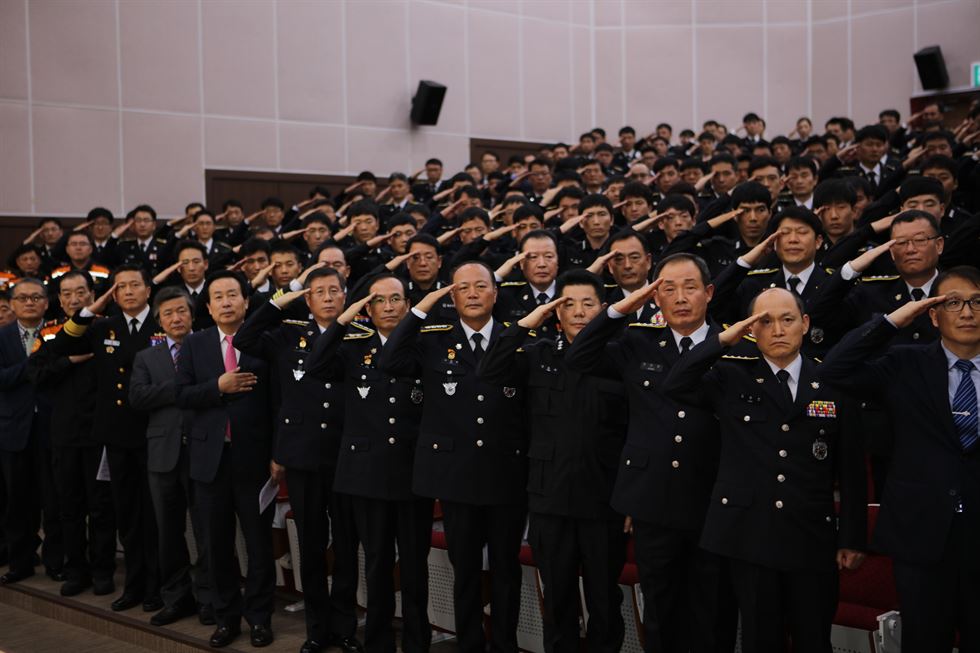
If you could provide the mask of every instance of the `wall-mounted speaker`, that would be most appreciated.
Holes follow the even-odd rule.
[[[915,53],[914,58],[923,90],[933,90],[945,88],[949,82],[948,72],[940,46],[931,46],[922,49]]]
[[[411,120],[415,125],[436,125],[447,88],[446,86],[432,81],[423,80],[419,82],[417,91],[412,101]]]

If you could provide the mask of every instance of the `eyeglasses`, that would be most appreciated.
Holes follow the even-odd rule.
[[[912,244],[913,248],[917,250],[924,248],[930,241],[936,240],[942,236],[927,237],[923,236],[917,236],[910,239],[897,240],[893,243],[892,247],[899,249],[903,249],[907,248],[909,244]]]
[[[37,294],[32,295],[14,295],[11,300],[23,303],[40,303],[46,299],[46,295]]]
[[[328,289],[319,288],[311,293],[316,297],[321,298],[325,295],[328,295],[332,297],[336,297],[344,294],[344,291],[338,288],[332,287]]]
[[[402,304],[405,300],[401,295],[395,295],[386,298],[381,296],[371,299],[371,304],[379,307],[388,304],[394,307]]]
[[[961,311],[964,305],[968,305],[972,312],[980,312],[980,297],[974,297],[970,299],[951,298],[941,303],[940,306],[946,311],[955,313]]]

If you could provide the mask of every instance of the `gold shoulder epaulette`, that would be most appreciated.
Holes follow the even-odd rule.
[[[453,326],[452,324],[436,324],[434,325],[426,325],[420,328],[420,333],[446,332],[452,330]]]
[[[499,285],[502,287],[515,287],[527,285],[527,281],[509,281],[507,282],[501,282]]]
[[[778,272],[778,268],[766,268],[762,269],[756,269],[750,270],[747,274],[747,276],[770,274]]]
[[[627,324],[629,328],[637,327],[638,328],[654,328],[659,329],[666,328],[666,324],[659,324],[648,322],[635,322]]]
[[[604,284],[604,287],[610,289],[618,287],[618,284],[613,283],[611,284],[608,283]]]
[[[73,319],[69,319],[64,325],[64,330],[69,336],[76,337],[81,337],[87,330],[87,325],[80,325],[75,323]]]
[[[367,331],[362,331],[349,333],[344,336],[343,340],[349,340],[366,339],[371,337],[374,335],[374,331],[370,329],[365,330]]]
[[[747,361],[752,361],[759,360],[759,357],[755,356],[728,355],[723,355],[722,359],[730,360]]]
[[[167,239],[161,238],[157,238],[155,239],[158,243],[165,244],[167,243]]]
[[[861,282],[888,281],[893,281],[900,278],[899,275],[874,275],[870,276],[865,276],[860,278]]]
[[[373,335],[375,332],[374,330],[360,323],[356,322],[351,322],[350,326]]]
[[[836,272],[835,268],[831,268],[827,267],[828,268],[824,268],[825,272],[831,275],[832,275]]]
[[[284,319],[281,323],[297,326],[304,327],[308,326],[309,322],[305,320],[289,319]]]

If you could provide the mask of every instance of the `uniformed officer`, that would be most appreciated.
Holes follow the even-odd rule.
[[[528,496],[530,516],[529,538],[544,588],[544,645],[546,651],[575,651],[579,649],[579,577],[581,572],[588,615],[587,638],[589,651],[619,652],[625,633],[620,607],[622,595],[617,583],[625,560],[625,540],[621,516],[608,505],[626,429],[625,392],[620,381],[569,369],[565,360],[568,349],[586,324],[602,311],[602,280],[586,270],[572,270],[557,278],[557,298],[538,307],[505,330],[480,363],[478,372],[485,382],[527,388],[530,417]],[[562,329],[557,337],[527,343],[531,332],[555,311]]]
[[[707,652],[730,649],[734,646],[735,615],[719,557],[698,547],[702,527],[717,469],[720,445],[717,420],[712,414],[688,402],[681,403],[666,397],[660,390],[668,371],[694,346],[720,330],[705,320],[713,291],[706,263],[692,254],[680,253],[665,258],[657,267],[653,284],[640,287],[599,315],[577,336],[566,358],[571,368],[610,376],[625,382],[629,410],[627,442],[617,463],[618,473],[612,495],[612,507],[627,516],[625,528],[633,531],[641,587],[645,596],[643,620],[645,651],[684,651]],[[656,323],[635,321],[635,309],[656,300],[662,317]]]
[[[332,489],[344,416],[343,384],[335,381],[323,382],[307,372],[307,359],[314,343],[336,318],[343,306],[345,281],[338,271],[327,266],[310,271],[302,289],[289,291],[275,297],[249,316],[236,335],[232,344],[243,352],[268,361],[276,367],[281,391],[273,463],[280,472],[284,469],[300,541],[307,638],[301,650],[305,653],[314,653],[334,644],[347,651],[356,651],[360,645],[354,638],[356,623],[354,596],[356,592],[356,535],[343,519],[337,519]],[[289,320],[285,307],[302,296],[314,318],[306,320]],[[332,530],[335,557],[333,588],[328,592],[325,554]]]
[[[147,270],[151,277],[155,275],[172,263],[172,247],[177,239],[156,237],[157,215],[155,210],[149,205],[138,205],[130,214],[123,226],[133,231],[136,239],[117,242],[115,249],[115,257],[120,264],[137,266]],[[119,229],[113,235],[117,237]]]
[[[160,599],[157,551],[157,535],[147,479],[146,426],[148,417],[130,406],[128,394],[133,360],[137,352],[166,338],[151,314],[149,303],[150,289],[149,276],[145,268],[124,263],[114,271],[110,290],[72,317],[51,343],[56,354],[67,355],[93,354],[97,380],[93,433],[95,440],[106,447],[118,533],[124,548],[126,572],[124,591],[112,604],[113,611],[124,611],[142,603],[144,611],[154,612],[164,607]],[[103,313],[113,300],[121,311],[117,316],[95,319]]]
[[[350,305],[316,342],[307,361],[307,371],[330,381],[342,383],[345,390],[345,423],[333,488],[351,497],[357,530],[364,547],[368,598],[365,649],[370,653],[389,653],[395,650],[395,634],[392,625],[395,607],[392,571],[397,555],[403,626],[401,649],[409,653],[422,653],[430,648],[431,630],[427,616],[428,588],[427,559],[431,538],[433,499],[416,496],[412,491],[412,473],[422,411],[423,391],[420,377],[391,377],[378,369],[378,359],[394,329],[410,310],[404,281],[389,273],[373,278],[364,297]],[[366,309],[374,329],[361,328],[354,319]]]
[[[460,650],[466,653],[483,652],[484,642],[481,584],[484,545],[488,545],[489,565],[492,572],[491,602],[492,620],[490,639],[493,650],[516,652],[521,577],[519,555],[526,515],[527,447],[523,415],[525,393],[513,386],[500,386],[481,381],[476,374],[477,363],[505,327],[491,316],[497,294],[492,271],[482,262],[469,262],[454,271],[452,284],[427,295],[401,322],[380,354],[380,370],[392,376],[421,378],[426,396],[414,467],[413,490],[417,495],[441,499],[449,554],[455,572],[454,587],[455,616]],[[459,317],[455,322],[422,324],[439,299],[452,291]]]
[[[525,281],[500,282],[499,296],[494,307],[494,316],[500,320],[513,322],[528,314],[537,306],[550,302],[556,295],[556,282],[559,266],[559,260],[557,240],[550,230],[537,230],[528,233],[520,242],[518,259]],[[536,330],[537,337],[550,338],[556,334],[556,324],[554,318],[550,318]],[[501,274],[502,268],[497,270],[497,280],[505,278],[507,274]]]
[[[56,408],[51,414],[51,461],[54,481],[60,501],[60,516],[65,555],[65,581],[60,590],[61,596],[76,596],[92,585],[95,595],[111,594],[115,589],[114,582],[116,543],[112,496],[109,483],[97,480],[103,447],[95,438],[92,430],[97,381],[93,353],[70,355],[58,354],[50,343],[63,328],[63,320],[47,323],[41,331],[42,346],[29,358],[27,374]],[[75,270],[61,276],[58,293],[61,309],[69,319],[94,300],[92,281],[86,272]]]
[[[727,558],[741,618],[743,650],[783,652],[788,632],[795,651],[831,653],[831,623],[837,607],[838,570],[861,565],[866,537],[866,491],[858,415],[846,397],[820,381],[817,365],[799,354],[809,322],[800,297],[784,289],[767,289],[753,301],[751,317],[706,340],[675,364],[662,387],[666,394],[710,409],[719,416],[722,442],[720,464],[701,539],[701,547]],[[762,357],[722,357],[751,329]],[[839,491],[840,508],[835,510],[835,484]]]

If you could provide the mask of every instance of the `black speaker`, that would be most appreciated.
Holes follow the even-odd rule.
[[[940,46],[931,46],[922,49],[915,53],[914,58],[923,90],[945,89],[949,82],[948,72]]]
[[[432,81],[420,80],[416,94],[412,99],[411,120],[414,124],[423,125],[436,125],[447,88],[443,85]]]

